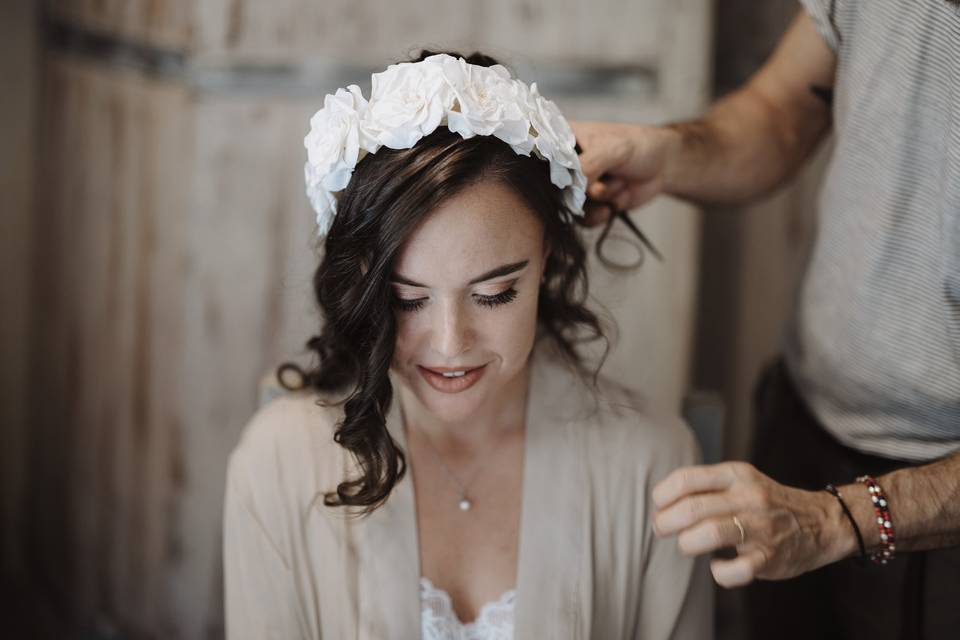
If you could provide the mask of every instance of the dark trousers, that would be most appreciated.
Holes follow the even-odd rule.
[[[861,565],[851,558],[783,582],[758,581],[747,588],[746,601],[749,633],[752,640],[960,640],[960,547],[931,551],[900,554],[887,566]],[[847,484],[863,473],[878,476],[911,463],[868,455],[846,448],[825,431],[802,402],[783,363],[778,361],[765,372],[755,392],[756,428],[753,463],[763,472],[785,485],[812,490],[822,489],[828,482]],[[891,512],[896,526],[896,502],[891,502]]]

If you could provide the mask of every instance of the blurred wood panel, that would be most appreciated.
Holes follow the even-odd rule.
[[[0,191],[3,195],[0,205],[0,320],[0,464],[0,571],[3,575],[20,573],[24,568],[22,562],[24,491],[24,480],[27,467],[23,454],[28,435],[28,405],[26,399],[29,365],[29,340],[31,320],[29,267],[33,226],[32,205],[36,94],[37,38],[33,7],[27,2],[0,3],[0,37],[8,51],[0,61],[0,134]]]
[[[574,0],[493,0],[489,2],[420,0],[404,2],[385,0],[273,0],[267,3],[256,0],[47,0],[47,12],[61,20],[89,29],[156,47],[181,50],[201,58],[263,64],[298,63],[306,56],[369,64],[405,57],[410,47],[428,46],[483,47],[519,56],[579,64],[673,66],[668,51],[683,52],[672,44],[680,43],[699,51],[703,41],[681,37],[669,25],[701,20],[709,0],[599,0],[590,4]]]
[[[48,93],[41,181],[51,185],[39,202],[40,243],[47,249],[38,261],[37,289],[44,315],[37,328],[37,361],[45,363],[34,379],[36,415],[32,448],[33,554],[80,620],[103,619],[123,630],[170,639],[221,636],[220,518],[226,457],[255,405],[259,374],[298,352],[317,327],[310,296],[310,273],[314,265],[314,224],[303,194],[300,143],[313,103],[194,97],[180,85],[53,56],[44,69]]]
[[[698,279],[699,214],[693,207],[664,197],[631,216],[664,256],[663,263],[648,253],[639,269],[627,273],[608,269],[592,254],[589,268],[591,295],[615,322],[612,349],[603,371],[624,384],[640,390],[647,399],[662,411],[678,414],[684,398],[690,389],[693,337]],[[610,241],[605,251],[628,263],[635,251],[624,248],[623,242],[637,243],[623,224],[618,221],[610,233],[622,241]],[[592,252],[598,232],[586,234]]]
[[[485,3],[479,16],[481,23],[473,37],[484,45],[525,57],[579,64],[607,66],[626,66],[647,65],[652,67],[660,61],[658,55],[662,48],[661,27],[671,10],[670,3],[659,0],[637,0],[629,3],[618,0],[599,0],[588,3],[577,0],[492,0]]]
[[[182,432],[182,472],[189,488],[180,499],[180,543],[184,559],[169,578],[174,617],[182,624],[183,637],[197,637],[200,630],[217,637],[222,633],[220,549],[222,501],[227,456],[256,405],[259,376],[284,360],[299,356],[307,339],[320,328],[313,307],[310,280],[316,262],[314,218],[303,195],[302,162],[303,123],[308,121],[314,101],[204,96],[195,101],[193,117],[195,178],[191,185],[192,197],[188,235],[184,239],[190,276],[181,294],[187,323],[179,349],[185,358],[176,396],[188,422]]]
[[[191,0],[42,0],[47,14],[96,33],[114,36],[160,48],[178,50],[192,49],[195,45],[195,3]]]
[[[38,218],[37,308],[43,310],[37,326],[34,358],[41,365],[33,378],[34,435],[31,452],[35,536],[32,554],[78,618],[111,617],[119,624],[162,618],[164,575],[172,561],[168,552],[172,536],[170,512],[180,490],[171,471],[171,439],[176,437],[178,409],[168,391],[179,369],[177,345],[183,322],[180,299],[166,287],[183,279],[179,267],[184,212],[180,188],[189,174],[189,165],[180,156],[187,136],[181,121],[189,101],[179,86],[147,82],[135,73],[105,74],[94,66],[50,56],[44,68],[45,102],[39,183],[48,186],[39,196]],[[160,163],[168,167],[166,174],[155,170]]]

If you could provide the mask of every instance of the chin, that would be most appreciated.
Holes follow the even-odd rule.
[[[445,394],[426,385],[418,386],[417,394],[425,409],[441,421],[451,423],[463,421],[475,415],[483,405],[486,399],[485,390],[475,387],[456,394]]]

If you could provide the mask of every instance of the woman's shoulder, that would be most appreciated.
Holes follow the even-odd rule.
[[[647,467],[653,475],[662,476],[675,467],[696,463],[700,456],[699,447],[691,429],[680,416],[655,405],[641,391],[625,386],[610,378],[600,375],[596,383],[597,409],[595,423],[587,432],[587,436],[595,439],[602,448],[628,452],[636,467]]]
[[[632,468],[640,468],[656,474],[682,465],[695,463],[699,458],[699,448],[691,430],[679,415],[659,407],[638,389],[625,385],[615,377],[601,372],[592,373],[581,368],[551,345],[545,345],[538,351],[537,390],[539,396],[536,401],[548,419],[559,418],[576,424],[586,446],[598,454],[598,461],[630,458]]]
[[[329,488],[331,482],[335,485],[342,472],[342,448],[333,440],[336,427],[343,414],[342,406],[336,403],[334,397],[321,395],[311,389],[283,393],[266,403],[255,412],[242,429],[238,442],[230,455],[228,466],[228,484],[233,487],[265,494],[304,492],[308,495],[314,495],[319,487]]]
[[[314,445],[332,441],[334,431],[343,414],[342,407],[329,397],[307,389],[286,392],[270,400],[257,409],[242,430],[234,453],[249,454],[271,450],[293,448],[299,449],[307,445]]]

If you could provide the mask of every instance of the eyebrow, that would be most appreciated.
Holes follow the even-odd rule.
[[[473,285],[488,280],[513,273],[525,268],[528,264],[530,260],[524,260],[519,262],[503,265],[490,270],[471,280],[468,284]],[[415,287],[428,288],[426,285],[412,281],[398,274],[394,273],[391,277],[391,281],[397,283]]]

